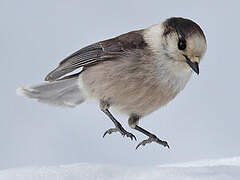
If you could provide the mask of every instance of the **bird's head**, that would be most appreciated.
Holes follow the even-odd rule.
[[[206,51],[207,47],[206,39],[204,34],[200,26],[191,20],[182,18],[173,17],[168,19],[161,24],[150,27],[146,37],[154,49],[158,49],[161,55],[163,55],[169,60],[180,64],[189,69],[190,68],[199,75],[199,64]]]

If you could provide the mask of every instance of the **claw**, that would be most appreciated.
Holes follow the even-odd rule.
[[[131,133],[130,133],[126,131],[124,135],[126,135],[126,136],[131,138],[132,141],[133,139],[137,141],[136,137]]]
[[[145,145],[150,143],[155,142],[164,146],[165,147],[169,148],[170,150],[170,148],[167,142],[165,141],[163,141],[156,137],[149,137],[148,139],[144,140],[137,145],[136,148],[137,150],[142,144],[142,146],[146,146]]]
[[[106,131],[105,132],[103,135],[103,139],[104,138],[106,134],[110,134],[114,132],[119,132],[124,136],[122,137],[126,136],[132,139],[130,140],[134,140],[133,139],[137,140],[135,136],[131,133],[127,132],[125,129],[121,128],[122,129],[118,128],[112,128],[110,129],[109,129]]]
[[[103,135],[103,139],[104,138],[106,134],[110,134],[114,132],[117,132],[119,130],[116,128],[112,128],[110,129],[109,129],[106,131],[105,132]]]

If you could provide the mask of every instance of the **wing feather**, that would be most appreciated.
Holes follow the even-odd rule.
[[[145,48],[146,44],[143,38],[142,33],[143,29],[138,31],[133,31],[126,34],[121,35],[117,37],[96,43],[93,44],[83,48],[79,50],[67,57],[59,63],[59,66],[48,74],[45,79],[47,81],[54,81],[63,76],[79,68],[93,65],[97,63],[99,63],[106,60],[113,60],[120,57],[128,54],[132,50],[136,49]]]

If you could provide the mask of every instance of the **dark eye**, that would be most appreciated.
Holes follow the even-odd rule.
[[[183,40],[179,40],[178,45],[178,49],[180,50],[184,50],[186,47],[186,42]]]

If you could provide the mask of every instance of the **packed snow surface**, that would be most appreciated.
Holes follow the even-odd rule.
[[[236,157],[234,158],[223,159],[213,160],[208,160],[193,162],[189,162],[178,164],[163,165],[143,167],[121,166],[105,164],[98,164],[82,163],[66,165],[55,166],[45,167],[28,167],[16,169],[8,169],[0,171],[0,180],[240,180],[240,157]]]

